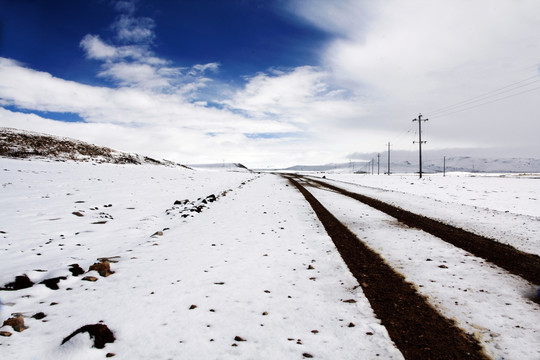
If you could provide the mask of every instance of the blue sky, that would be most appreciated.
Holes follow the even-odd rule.
[[[186,0],[182,1],[116,0],[0,0],[0,125],[74,137],[102,145],[188,163],[235,161],[256,167],[281,166],[368,158],[372,152],[384,152],[389,141],[394,149],[414,151],[415,124],[410,121],[421,112],[431,119],[424,127],[427,149],[493,149],[495,155],[530,156],[540,153],[537,139],[538,115],[540,44],[537,33],[540,23],[540,3],[534,0],[511,1],[507,0],[408,1],[318,0]],[[511,128],[507,122],[510,117],[516,120]]]
[[[143,1],[125,2],[78,0],[71,1],[61,0],[42,1],[32,0],[2,0],[1,4],[3,31],[1,52],[6,57],[16,59],[35,69],[49,72],[58,77],[79,80],[94,84],[104,84],[95,77],[97,63],[86,59],[80,45],[81,39],[88,34],[96,34],[109,43],[122,43],[113,25],[119,16],[128,14],[139,21],[146,18],[150,22],[153,33],[148,46],[161,57],[181,65],[219,62],[221,66],[220,77],[226,80],[236,82],[243,76],[266,70],[271,67],[293,67],[305,65],[318,65],[318,50],[329,37],[327,33],[287,13],[283,1],[215,0],[185,1]],[[129,7],[123,3],[132,5],[134,10],[126,11]]]

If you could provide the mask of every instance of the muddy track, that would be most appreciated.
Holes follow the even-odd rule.
[[[393,217],[410,227],[420,229],[433,235],[476,256],[484,259],[502,268],[515,275],[517,275],[535,284],[540,284],[540,257],[536,255],[520,251],[509,245],[470,232],[399,208],[376,199],[356,193],[351,192],[319,180],[307,179],[306,180],[344,195],[355,199],[365,204],[383,212]]]
[[[291,177],[287,177],[299,190],[310,204],[336,246],[351,272],[359,282],[375,313],[387,330],[391,338],[406,359],[488,359],[478,342],[471,336],[466,334],[451,321],[438,313],[427,301],[424,297],[417,293],[413,285],[407,282],[402,275],[394,271],[379,255],[364,244],[344,225],[337,220],[320,202],[297,181]]]

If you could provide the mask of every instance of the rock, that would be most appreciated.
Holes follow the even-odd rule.
[[[313,270],[315,268],[311,265],[309,265],[307,269],[309,270]]]
[[[59,277],[53,278],[52,278],[41,281],[40,284],[44,284],[46,286],[50,289],[54,290],[58,290],[59,288],[58,284],[60,280],[65,280],[68,278],[64,276]]]
[[[35,314],[31,317],[37,320],[40,320],[46,317],[46,314],[42,313],[44,312],[40,312]]]
[[[107,353],[106,355],[106,359],[107,358],[113,357],[117,354],[113,353]]]
[[[355,327],[355,324],[351,322],[350,322],[348,326],[349,327]]]
[[[27,328],[24,324],[24,318],[21,316],[15,316],[17,317],[10,318],[4,321],[3,325],[1,326],[10,326],[12,327],[14,331],[21,332]]]
[[[313,358],[313,355],[312,355],[308,353],[303,353],[303,355],[302,353],[303,357],[308,358]]]
[[[16,276],[15,281],[4,285],[4,288],[0,288],[0,290],[18,290],[32,287],[34,284],[28,277],[25,273],[24,275]]]
[[[247,340],[239,336],[235,336],[234,340],[240,342],[242,342],[247,341]]]
[[[98,280],[98,278],[93,276],[86,276],[82,278],[82,280],[87,281],[94,282]]]
[[[208,202],[212,202],[216,201],[217,198],[216,197],[214,194],[212,194],[208,196],[207,195],[206,199]]]
[[[176,200],[174,203],[174,205],[184,205],[189,203],[189,200],[185,199],[186,200]]]
[[[98,272],[102,277],[107,277],[112,274],[114,274],[115,273],[110,270],[110,265],[109,261],[105,261],[97,263],[96,263],[91,266],[90,265],[89,271],[93,271],[94,270]]]
[[[78,276],[84,274],[84,270],[77,264],[71,264],[69,270],[72,274],[74,276]]]
[[[63,339],[61,345],[67,342],[76,335],[86,332],[91,336],[89,337],[95,341],[93,347],[100,349],[104,348],[106,343],[112,343],[116,340],[114,335],[110,329],[106,325],[102,324],[95,324],[91,325],[87,325],[83,326],[75,331],[67,337]]]
[[[0,331],[0,336],[8,337],[12,335],[12,333],[8,331]]]
[[[81,212],[77,211],[76,212],[72,212],[72,214],[79,217],[83,217],[84,216]]]
[[[344,303],[356,303],[356,300],[352,299],[347,299],[349,300],[343,300]]]
[[[158,236],[163,236],[164,233],[162,231],[159,231],[155,232],[155,233],[151,235],[151,237]]]
[[[189,310],[192,310],[197,308],[197,305],[191,305],[189,308]]]

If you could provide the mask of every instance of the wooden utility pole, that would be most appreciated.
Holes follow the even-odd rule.
[[[378,170],[377,174],[380,175],[380,153],[377,154],[378,160]]]
[[[419,142],[418,140],[419,148],[419,175],[421,179],[422,177],[422,143],[426,143],[426,141],[422,141],[421,134],[421,125],[422,121],[428,121],[428,119],[422,119],[422,115],[420,113],[417,119],[413,119],[412,121],[418,121],[419,127],[419,133],[418,131],[419,137]],[[416,141],[412,142],[415,143],[416,143]]]

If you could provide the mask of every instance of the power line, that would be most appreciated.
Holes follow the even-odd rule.
[[[433,115],[438,118],[446,116],[475,108],[493,103],[513,97],[526,93],[534,91],[540,89],[540,86],[535,88],[530,89],[517,93],[513,94],[500,98],[486,102],[462,109],[457,110],[448,112],[444,112],[439,114]],[[430,114],[430,116],[434,116],[432,115]]]
[[[470,99],[459,102],[452,105],[447,106],[434,111],[430,112],[431,115],[435,115],[438,113],[444,113],[448,111],[452,111],[454,108],[458,108],[479,102],[494,97],[498,96],[505,93],[511,92],[524,87],[529,86],[535,83],[540,81],[537,75],[535,80],[519,85],[518,84],[528,80],[530,80],[530,78],[496,90],[491,91],[482,95],[477,96]]]

